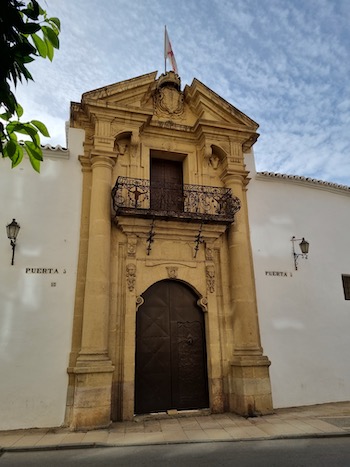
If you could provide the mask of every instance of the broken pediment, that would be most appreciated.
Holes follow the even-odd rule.
[[[175,117],[182,114],[188,106],[187,112],[192,114],[196,121],[200,120],[209,124],[213,122],[216,126],[233,127],[255,132],[259,125],[198,80],[194,79],[191,85],[186,87],[182,92],[180,78],[172,72],[163,73],[157,80],[157,71],[117,83],[84,93],[82,97],[82,103],[89,104],[95,104],[105,107],[117,107],[135,109],[154,110],[154,114],[161,114]]]
[[[83,94],[81,104],[75,104],[73,115],[79,115],[79,119],[86,118],[92,123],[96,120],[113,122],[113,131],[131,131],[137,133],[139,128],[142,132],[148,128],[154,132],[165,129],[173,131],[179,134],[184,132],[192,134],[195,139],[202,140],[204,145],[209,145],[218,140],[229,142],[235,140],[245,150],[249,149],[255,142],[259,136],[257,132],[258,124],[202,83],[196,79],[182,91],[180,77],[171,71],[164,73],[157,78],[157,71],[87,92]],[[97,129],[101,135],[108,130]]]

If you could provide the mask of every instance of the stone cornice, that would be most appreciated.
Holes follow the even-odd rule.
[[[143,86],[148,86],[154,83],[158,72],[155,71],[133,78],[109,85],[98,88],[87,92],[82,95],[82,100],[92,97],[94,99],[103,99],[126,91],[135,89],[139,88]]]
[[[235,141],[240,143],[245,151],[249,150],[254,144],[258,140],[259,134],[252,130],[242,125],[233,124],[220,122],[215,122],[210,120],[202,119],[198,119],[193,129],[195,133],[199,136],[203,134],[217,140],[219,135],[228,137],[232,138],[233,134]]]
[[[91,116],[102,117],[108,119],[112,121],[123,121],[126,116],[129,121],[143,123],[153,115],[153,111],[148,109],[142,109],[135,107],[127,107],[115,105],[111,105],[104,102],[98,102],[91,100],[86,100],[83,105],[83,108],[87,116]]]
[[[308,177],[270,172],[264,171],[266,172],[257,172],[256,176],[256,180],[268,181],[275,180],[281,182],[289,182],[313,188],[325,190],[340,194],[350,195],[350,186],[338,184],[331,182],[324,181]]]
[[[184,230],[184,223],[179,221],[157,220],[155,222],[155,231],[158,239],[169,239],[183,241],[188,241],[194,244],[194,239],[197,234],[201,223],[186,223],[186,227]],[[141,238],[148,237],[151,223],[151,219],[144,219],[125,216],[117,216],[112,219],[122,232],[128,235],[136,235]],[[212,224],[204,224],[202,227],[202,236],[206,242],[216,240],[226,231],[227,227],[226,225]]]

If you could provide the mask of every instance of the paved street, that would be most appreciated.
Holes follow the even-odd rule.
[[[4,453],[0,460],[0,467],[24,466],[29,467],[57,467],[90,466],[99,467],[116,466],[120,467],[133,466],[141,467],[145,466],[182,467],[230,466],[235,465],[243,467],[348,467],[350,463],[350,438],[332,438],[328,439],[302,439],[204,443],[127,447],[83,449],[69,450],[29,452],[12,452]]]
[[[0,432],[0,467],[13,466],[63,466],[67,467],[78,465],[91,466],[128,465],[143,466],[149,465],[174,466],[221,466],[236,465],[240,467],[251,466],[278,466],[333,467],[350,465],[350,401],[328,404],[275,410],[275,414],[247,419],[231,413],[219,414],[210,414],[205,411],[182,412],[171,415],[136,417],[134,421],[113,423],[108,429],[100,430],[73,432],[66,428],[58,427]]]
[[[0,432],[0,450],[31,449],[72,447],[144,445],[170,443],[189,443],[219,441],[254,440],[299,437],[319,437],[327,435],[340,436],[350,435],[350,402],[336,403],[286,409],[277,409],[274,414],[261,417],[247,419],[231,413],[209,415],[204,413],[192,412],[187,413],[181,412],[174,416],[164,414],[164,417],[135,417],[135,421],[114,423],[108,429],[88,431],[73,432],[66,428],[35,429]]]

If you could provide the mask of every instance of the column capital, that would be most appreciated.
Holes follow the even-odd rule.
[[[238,170],[232,171],[227,168],[225,168],[221,174],[220,177],[224,184],[229,187],[233,184],[235,184],[239,183],[243,186],[247,184],[249,181],[248,177],[249,173],[248,171],[244,170]]]

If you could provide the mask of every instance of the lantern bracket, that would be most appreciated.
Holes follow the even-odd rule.
[[[309,242],[305,240],[305,238],[304,237],[300,238],[296,238],[294,235],[291,239],[292,243],[292,251],[294,262],[295,270],[298,270],[298,263],[299,257],[306,259],[308,258],[309,246]],[[295,242],[298,242],[296,241],[300,242],[299,245],[301,252],[302,253],[296,253],[295,248]]]

